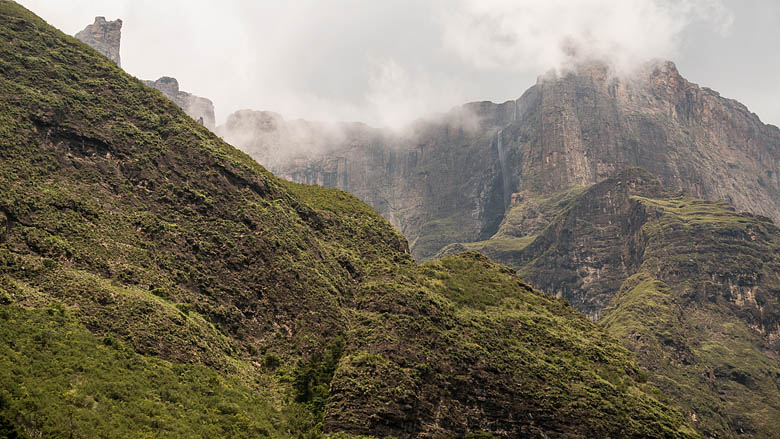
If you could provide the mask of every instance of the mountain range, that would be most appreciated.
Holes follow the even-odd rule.
[[[0,1],[0,363],[0,437],[112,437],[489,438],[494,437],[777,438],[780,421],[780,234],[780,129],[763,123],[744,106],[685,80],[671,62],[649,62],[632,78],[619,77],[600,61],[545,75],[516,101],[470,103],[398,131],[351,123],[292,122],[273,112],[245,110],[233,114],[213,134],[161,91],[132,76],[86,44],[57,30],[13,1]]]

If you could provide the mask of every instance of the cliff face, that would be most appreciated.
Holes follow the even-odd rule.
[[[408,237],[414,255],[423,260],[448,243],[486,238],[492,235],[500,222],[505,208],[506,183],[503,178],[499,150],[501,146],[496,140],[497,122],[511,105],[499,106],[489,103],[478,103],[464,106],[436,119],[421,121],[402,134],[368,127],[362,124],[320,124],[301,121],[287,121],[271,113],[245,111],[234,113],[218,131],[229,142],[239,147],[270,168],[277,175],[297,182],[330,186],[351,192],[371,205]]]
[[[639,166],[660,178],[666,188],[680,189],[695,197],[726,201],[738,208],[780,220],[780,129],[763,123],[738,102],[720,97],[716,92],[693,84],[681,77],[671,62],[649,64],[632,80],[613,79],[602,65],[583,66],[576,74],[542,80],[521,98],[521,106],[531,109],[515,136],[518,154],[512,167],[521,169],[516,176],[516,188],[537,193],[552,193],[577,185],[593,184],[629,166]]]
[[[194,119],[211,130],[215,130],[215,119],[214,106],[211,100],[180,90],[178,82],[174,77],[161,77],[155,81],[145,80],[145,84],[159,90],[169,99],[175,103]],[[74,36],[121,66],[120,57],[120,45],[122,21],[118,19],[107,23],[104,17],[96,17],[94,23]]]
[[[439,118],[420,121],[401,134],[366,128],[357,133],[346,130],[346,137],[300,155],[291,154],[268,165],[278,175],[298,181],[325,184],[352,192],[377,209],[409,238],[415,258],[428,259],[447,243],[483,240],[495,233],[512,198],[533,198],[592,184],[630,166],[639,166],[660,177],[665,187],[682,190],[699,198],[727,201],[738,208],[780,220],[780,129],[763,123],[738,102],[720,97],[716,92],[691,83],[681,77],[672,63],[650,63],[631,79],[614,78],[603,64],[588,64],[561,76],[545,75],[517,101],[496,104],[485,102],[465,105]],[[264,163],[269,159],[251,148],[255,138],[243,130],[232,131],[229,121],[222,132],[226,139]],[[290,141],[274,133],[276,128],[264,124],[267,150],[289,150]],[[263,126],[263,120],[252,122],[244,118],[243,125]]]
[[[118,19],[114,21],[106,21],[105,17],[97,16],[93,24],[89,25],[84,29],[76,34],[75,37],[92,47],[102,54],[110,59],[121,67],[120,50],[120,45],[122,20]]]
[[[177,79],[170,77],[162,77],[154,81],[146,80],[142,81],[147,85],[160,90],[166,97],[174,102],[181,108],[191,117],[199,123],[205,126],[211,130],[215,130],[215,119],[214,106],[211,100],[201,97],[179,90],[179,85]]]
[[[536,287],[566,299],[577,309],[591,316],[634,351],[653,382],[684,407],[696,427],[707,437],[776,437],[776,426],[780,421],[780,259],[780,230],[767,218],[738,212],[726,203],[701,200],[665,188],[661,181],[639,168],[632,168],[588,188],[571,190],[548,198],[515,200],[497,235],[484,242],[449,245],[439,256],[474,249],[517,268],[520,275]],[[520,237],[523,230],[533,234]]]

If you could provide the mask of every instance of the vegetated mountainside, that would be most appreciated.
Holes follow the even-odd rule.
[[[593,184],[631,166],[640,166],[660,178],[664,185],[704,199],[726,201],[738,208],[780,220],[780,128],[764,124],[743,105],[684,79],[671,62],[650,62],[631,77],[615,77],[605,65],[592,61],[565,73],[545,75],[518,99],[500,104],[485,102],[467,104],[444,115],[423,120],[398,133],[379,129],[343,127],[341,138],[332,136],[304,153],[275,155],[276,151],[296,151],[301,141],[290,134],[299,131],[278,118],[274,124],[267,123],[267,113],[243,111],[232,115],[220,131],[226,140],[244,150],[277,174],[296,181],[318,183],[349,191],[374,207],[408,237],[414,257],[425,261],[448,243],[482,241],[495,234],[514,193],[524,198],[534,198]]]
[[[709,202],[665,189],[658,179],[635,167],[588,188],[569,191],[549,198],[516,200],[496,237],[483,242],[466,244],[471,249],[480,251],[517,268],[520,275],[534,286],[567,299],[577,309],[597,319],[609,333],[621,339],[638,356],[651,381],[673,397],[691,417],[693,424],[707,437],[780,437],[780,298],[780,230],[767,218],[739,212],[724,202]],[[463,250],[463,245],[450,245],[441,252],[441,256]],[[523,243],[506,251],[507,243]]]
[[[186,116],[178,107],[85,45],[51,27],[16,3],[0,0],[0,279],[0,433],[10,437],[352,437],[356,435],[411,437],[697,437],[685,417],[667,403],[663,394],[649,384],[630,353],[569,305],[530,288],[508,269],[472,252],[421,265],[414,264],[404,238],[380,215],[351,195],[336,190],[284,182]]]

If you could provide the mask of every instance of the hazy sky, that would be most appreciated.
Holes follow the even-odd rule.
[[[165,75],[177,77],[182,89],[214,100],[218,125],[234,110],[247,108],[278,111],[287,118],[301,117],[324,120],[360,120],[375,125],[396,125],[431,112],[442,111],[467,101],[488,100],[500,102],[518,97],[550,68],[565,68],[573,53],[608,56],[622,72],[649,58],[671,59],[687,79],[744,103],[765,122],[780,125],[780,0],[298,0],[213,1],[184,0],[19,0],[25,6],[68,34],[75,34],[99,15],[123,20],[121,51],[123,69],[145,80]]]

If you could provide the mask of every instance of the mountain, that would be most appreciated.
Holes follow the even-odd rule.
[[[547,199],[515,200],[497,234],[488,241],[450,245],[440,252],[440,257],[466,250],[478,251],[517,268],[520,275],[534,286],[566,299],[577,309],[589,315],[637,355],[650,380],[680,404],[706,438],[777,438],[780,416],[780,229],[767,218],[737,211],[726,203],[702,200],[666,188],[659,179],[636,167],[582,190],[570,190]]]
[[[233,114],[219,132],[225,139],[267,165],[277,175],[297,181],[323,184],[349,191],[375,208],[408,237],[415,258],[426,261],[449,243],[483,241],[496,233],[513,198],[536,198],[594,184],[630,166],[640,166],[661,179],[665,187],[682,190],[692,196],[715,201],[725,201],[739,209],[780,220],[780,128],[764,124],[743,105],[684,79],[671,62],[650,62],[629,78],[614,76],[605,64],[590,62],[564,73],[545,75],[518,99],[500,104],[485,102],[467,104],[441,116],[421,120],[401,133],[355,125],[329,127],[340,136],[322,135],[332,140],[304,148],[295,136],[297,126],[267,125],[260,113],[245,112]],[[280,160],[268,160],[269,151],[304,150],[303,154],[284,154]],[[254,130],[264,135],[246,135]],[[315,136],[304,130],[307,139]]]
[[[0,270],[0,431],[6,437],[362,437],[595,437],[678,438],[697,437],[688,420],[656,387],[650,385],[632,355],[598,326],[564,302],[530,288],[508,269],[471,252],[419,265],[410,258],[407,241],[370,207],[343,191],[282,181],[187,116],[178,106],[78,40],[66,36],[14,2],[0,1]]]
[[[164,76],[154,81],[146,80],[145,84],[158,90],[184,110],[192,118],[211,130],[215,130],[215,115],[213,102],[208,99],[180,90],[178,82],[175,78]],[[120,66],[120,45],[122,21],[118,19],[107,23],[104,17],[96,17],[94,23],[74,36],[110,59]]]
[[[445,114],[424,119],[399,132],[352,124],[322,124],[285,120],[277,114],[244,110],[231,115],[218,132],[281,176],[295,181],[335,187],[351,192],[374,207],[409,239],[412,254],[419,260],[437,259],[467,251],[478,252],[513,268],[535,288],[565,299],[633,351],[649,380],[678,404],[700,434],[709,438],[780,437],[780,308],[780,234],[775,224],[780,218],[780,128],[764,124],[742,104],[685,80],[671,62],[650,62],[631,77],[617,77],[603,63],[589,62],[562,73],[544,75],[517,100],[498,104],[487,102],[466,104]]]

